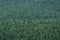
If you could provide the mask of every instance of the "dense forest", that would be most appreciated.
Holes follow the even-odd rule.
[[[60,40],[60,0],[0,0],[0,40]]]

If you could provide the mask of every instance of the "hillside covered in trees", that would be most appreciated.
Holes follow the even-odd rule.
[[[0,0],[0,40],[60,40],[60,0]]]

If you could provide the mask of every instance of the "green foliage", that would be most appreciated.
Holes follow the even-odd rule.
[[[46,0],[44,1],[45,0],[40,1],[42,0],[5,0],[7,1],[3,0],[0,0],[0,40],[60,40],[60,5],[59,1],[55,0]]]

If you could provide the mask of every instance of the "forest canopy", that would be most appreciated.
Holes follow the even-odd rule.
[[[0,40],[60,40],[60,0],[0,0]]]

